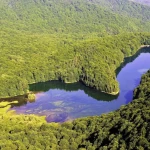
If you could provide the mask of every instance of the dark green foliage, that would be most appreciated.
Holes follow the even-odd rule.
[[[88,117],[74,120],[73,122],[68,122],[61,124],[51,123],[49,124],[44,121],[44,118],[37,117],[32,115],[26,116],[5,116],[7,115],[0,116],[0,129],[1,133],[0,140],[0,150],[13,149],[13,150],[20,149],[35,149],[39,150],[43,149],[52,150],[63,150],[61,149],[70,150],[106,150],[110,149],[115,150],[126,150],[124,149],[133,150],[150,150],[150,109],[149,111],[150,103],[150,98],[149,100],[150,92],[150,71],[148,71],[142,78],[140,86],[135,90],[135,99],[129,104],[127,106],[123,106],[117,111],[106,114],[100,116]]]
[[[149,98],[150,96],[150,71],[147,72],[149,73],[144,74],[141,80],[141,83],[139,87],[135,89],[137,90],[134,91],[134,98],[145,98],[145,97]]]

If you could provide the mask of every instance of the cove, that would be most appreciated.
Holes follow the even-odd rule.
[[[20,99],[18,104],[12,104],[10,110],[15,110],[17,114],[34,114],[42,116],[46,116],[46,120],[49,122],[63,122],[68,120],[72,120],[76,118],[99,115],[101,114],[110,112],[119,109],[123,105],[125,105],[132,101],[134,89],[139,85],[141,77],[150,67],[150,53],[145,53],[146,49],[142,49],[142,51],[140,51],[133,56],[125,59],[125,60],[121,65],[116,71],[118,81],[120,85],[120,92],[118,95],[114,96],[108,94],[102,93],[91,88],[87,87],[81,83],[66,84],[59,81],[51,81],[43,83],[39,83],[30,85],[30,91],[36,92],[36,100],[31,103],[22,98]],[[9,100],[15,100],[14,98]]]

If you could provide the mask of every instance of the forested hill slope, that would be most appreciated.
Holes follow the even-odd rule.
[[[122,31],[150,31],[150,22],[149,24],[150,16],[150,8],[130,2],[126,0],[114,0],[110,1],[106,0],[95,0],[91,1],[87,0],[37,0],[0,0],[0,29],[8,28],[20,30],[41,32],[58,33],[86,33],[97,32],[101,34],[106,32],[110,34],[115,34]]]
[[[0,97],[8,97],[23,94],[27,92],[29,88],[28,84],[31,84],[37,82],[42,82],[50,80],[61,80],[65,82],[74,82],[81,81],[86,85],[108,93],[115,94],[119,93],[119,85],[116,79],[115,71],[124,59],[126,57],[133,55],[139,50],[141,45],[150,44],[150,33],[145,33],[150,31],[150,8],[124,0],[119,1],[117,0],[108,1],[100,0],[81,0],[0,0],[0,82]],[[108,9],[111,4],[116,9]]]
[[[47,81],[52,80],[61,80],[64,82],[74,82],[81,81],[88,86],[95,88],[98,90],[113,94],[117,94],[119,91],[119,85],[116,79],[115,71],[120,65],[124,59],[124,58],[135,54],[139,50],[141,45],[145,45],[150,44],[150,34],[146,34],[137,33],[139,34],[129,33],[121,34],[117,35],[91,39],[85,40],[78,40],[58,38],[59,37],[46,34],[36,34],[34,35],[24,34],[21,32],[6,32],[0,31],[1,58],[0,61],[0,98],[8,97],[18,95],[25,94],[29,88],[28,84]]]
[[[150,87],[150,71],[148,71],[142,78],[140,86],[135,90],[135,99],[131,103],[126,106],[124,106],[117,111],[106,114],[100,116],[88,117],[75,120],[71,122],[61,124],[51,123],[49,124],[44,121],[44,118],[37,117],[32,115],[10,116],[7,114],[0,114],[0,129],[1,133],[0,140],[0,149],[3,150],[13,149],[14,150],[20,149],[24,150],[26,149],[35,150],[33,149],[40,150],[46,149],[49,150],[127,150],[150,150]],[[7,110],[8,104],[3,105],[4,109]]]
[[[142,5],[141,5],[138,3],[133,3],[139,1],[137,0],[93,0],[90,2],[94,2],[93,3],[104,7],[104,8],[109,10],[110,11],[114,12],[118,14],[125,15],[129,17],[145,20],[145,21],[150,20],[150,14],[149,16],[150,9],[149,7]],[[142,2],[142,0],[141,0],[141,4]]]

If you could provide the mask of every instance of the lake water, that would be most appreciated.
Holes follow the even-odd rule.
[[[82,83],[66,84],[59,81],[50,81],[50,82],[34,84],[30,86],[30,90],[36,92],[36,98],[35,102],[30,103],[23,100],[17,105],[12,105],[11,110],[15,110],[17,114],[28,114],[45,115],[48,122],[63,122],[69,120],[75,119],[76,118],[88,116],[99,115],[103,113],[107,113],[116,110],[122,106],[120,105],[125,105],[129,103],[132,99],[133,95],[133,90],[139,85],[141,77],[150,67],[150,53],[139,53],[125,60],[121,67],[117,69],[117,79],[120,85],[120,92],[118,96],[113,96],[106,94],[100,92],[88,87],[84,86]]]

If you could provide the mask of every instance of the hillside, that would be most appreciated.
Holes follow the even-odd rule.
[[[83,1],[77,0],[66,1],[60,0],[25,0],[0,0],[0,20],[1,26],[0,24],[1,29],[9,28],[14,29],[28,31],[40,32],[57,33],[82,33],[86,34],[96,32],[102,34],[106,32],[110,34],[116,34],[123,31],[150,31],[150,8],[142,5],[137,5],[126,0],[114,0],[110,1],[106,0],[95,0],[91,1],[87,0],[81,0]]]
[[[118,14],[124,16],[128,16],[130,18],[136,18],[147,22],[147,20],[150,20],[150,18],[149,14],[150,8],[146,6],[138,4],[139,3],[134,3],[139,1],[137,0],[93,0],[92,2],[97,5],[102,6],[106,9],[110,11]],[[138,0],[142,3],[145,3],[145,1],[143,0],[144,1],[140,0],[142,1]]]
[[[139,50],[141,45],[150,44],[150,33],[142,33],[150,30],[150,22],[149,20],[150,8],[145,6],[129,2],[125,0],[120,1],[116,0],[108,1],[99,0],[90,1],[86,0],[82,1],[77,0],[65,1],[59,0],[55,1],[29,0],[0,0],[0,50],[1,54],[0,59],[0,81],[1,85],[0,90],[0,97],[8,97],[25,94],[29,88],[28,84],[31,84],[37,82],[42,82],[50,80],[60,80],[67,83],[81,81],[86,85],[94,88],[98,90],[113,94],[117,94],[119,91],[119,86],[116,77],[115,71],[120,65],[124,58],[133,55]],[[108,9],[110,4],[116,9]]]

